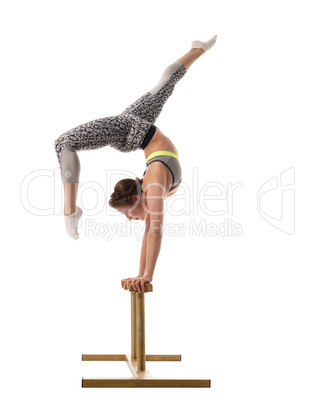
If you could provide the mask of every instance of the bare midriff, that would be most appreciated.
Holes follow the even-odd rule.
[[[178,155],[178,151],[174,145],[168,137],[166,136],[157,128],[155,133],[148,145],[146,147],[144,151],[145,159],[153,152],[163,150],[172,152]]]

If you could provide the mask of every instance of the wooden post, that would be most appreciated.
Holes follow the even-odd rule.
[[[137,357],[137,329],[136,310],[136,293],[134,292],[130,292],[131,294],[131,359],[136,361]]]
[[[146,360],[145,353],[145,297],[145,293],[141,292],[136,293],[136,302],[137,334],[137,348],[138,358],[137,356],[138,362],[138,371],[145,371],[145,364]]]

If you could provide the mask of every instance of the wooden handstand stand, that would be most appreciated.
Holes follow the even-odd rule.
[[[211,379],[195,379],[173,378],[154,378],[146,368],[146,361],[181,361],[181,355],[145,355],[145,306],[144,301],[145,293],[154,291],[151,283],[145,283],[144,292],[135,292],[131,283],[128,290],[125,281],[124,289],[130,291],[131,295],[131,354],[114,354],[98,355],[82,354],[82,361],[125,361],[129,368],[133,377],[127,378],[82,378],[82,387],[87,388],[98,388],[117,387],[121,388],[132,387],[184,387],[203,387],[210,388],[211,384]]]

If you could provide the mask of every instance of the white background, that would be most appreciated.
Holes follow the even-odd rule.
[[[202,401],[279,401],[313,401],[313,259],[312,255],[313,193],[313,24],[309,2],[303,1],[119,1],[29,1],[4,2],[1,7],[1,217],[1,394],[4,401],[101,401],[114,396],[130,400],[192,397]],[[146,295],[146,353],[151,354],[182,354],[182,362],[146,364],[154,377],[211,378],[212,389],[81,389],[81,377],[130,376],[124,363],[81,362],[82,353],[130,353],[130,298],[120,287],[121,278],[138,275],[141,240],[134,234],[115,235],[110,241],[101,231],[108,226],[132,227],[129,221],[106,206],[116,181],[126,176],[141,177],[145,167],[144,152],[121,153],[109,147],[79,153],[81,164],[81,188],[77,201],[84,211],[78,242],[67,236],[62,215],[62,187],[54,146],[55,139],[69,129],[91,120],[118,114],[157,83],[166,67],[188,51],[192,40],[207,40],[217,33],[216,46],[196,61],[176,87],[156,123],[178,148],[183,174],[183,183],[176,196],[178,205],[184,200],[194,203],[195,210],[176,216],[167,209],[175,197],[165,200],[165,223],[190,225],[191,221],[221,224],[226,219],[242,228],[242,235],[165,235],[153,279],[154,292]],[[226,200],[206,201],[207,208],[223,213],[217,217],[201,209],[201,188],[212,181],[227,189],[228,183],[243,183],[231,194],[232,210],[228,213]],[[263,184],[276,176],[279,187],[260,198],[263,215],[258,210],[258,193]],[[290,191],[285,193],[280,186],[281,174],[287,170]],[[106,176],[110,170],[122,170],[121,177],[108,184]],[[97,226],[93,233],[85,230],[89,219]],[[199,187],[196,191],[193,171],[197,173]],[[98,195],[90,186],[103,189]],[[134,227],[142,228],[144,223],[139,220]]]

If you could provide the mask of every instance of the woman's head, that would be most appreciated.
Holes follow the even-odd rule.
[[[141,186],[143,182],[143,179],[136,178],[135,180],[131,179],[123,179],[116,183],[114,190],[112,194],[108,203],[110,207],[114,208],[118,211],[125,214],[129,220],[135,219],[133,220],[144,220],[147,213],[146,213],[144,208],[145,199],[143,199],[143,192]]]

